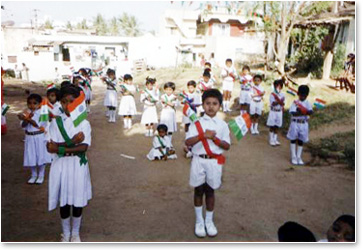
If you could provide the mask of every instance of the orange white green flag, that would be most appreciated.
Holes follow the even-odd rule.
[[[49,113],[48,102],[47,98],[43,98],[41,104],[40,113],[39,122],[48,122],[49,120]]]
[[[75,127],[77,127],[81,122],[87,118],[87,112],[85,99],[85,95],[83,91],[81,91],[80,96],[75,99],[72,103],[68,105],[68,108],[70,115],[71,118]]]
[[[229,122],[229,126],[232,132],[236,137],[238,141],[242,139],[246,134],[250,128],[251,126],[251,122],[250,117],[248,113],[243,113],[245,114],[241,115],[230,121]]]

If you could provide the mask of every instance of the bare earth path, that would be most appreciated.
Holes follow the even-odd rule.
[[[270,147],[267,142],[268,132],[266,126],[260,126],[261,135],[257,136],[248,135],[239,142],[232,138],[233,143],[231,149],[227,154],[227,162],[224,168],[223,186],[216,194],[215,221],[220,233],[216,238],[197,239],[194,235],[193,189],[188,186],[189,172],[189,160],[182,156],[182,145],[185,132],[178,132],[172,137],[178,156],[178,160],[163,162],[150,162],[145,157],[151,146],[151,138],[144,138],[139,116],[135,117],[133,129],[124,132],[122,120],[118,119],[116,124],[109,124],[104,114],[103,103],[104,87],[95,86],[95,96],[89,117],[92,128],[92,145],[88,151],[93,189],[93,198],[85,209],[81,235],[83,241],[101,242],[118,241],[126,242],[141,241],[180,241],[184,242],[245,241],[277,241],[277,228],[287,220],[297,221],[312,230],[318,238],[323,238],[326,231],[335,218],[344,213],[355,214],[355,173],[341,166],[323,167],[292,167],[289,163],[289,142],[280,136],[281,146],[277,148]],[[47,211],[48,179],[40,186],[26,184],[29,173],[22,168],[23,148],[23,133],[14,112],[8,112],[8,135],[2,136],[1,163],[2,199],[2,241],[58,241],[61,230],[58,211]],[[6,101],[13,109],[25,106],[25,95],[18,96],[6,96]],[[120,153],[135,156],[137,160],[132,160],[121,157]],[[181,122],[181,112],[179,107],[178,118]],[[305,152],[304,159],[309,157]],[[140,104],[137,111],[141,111]]]

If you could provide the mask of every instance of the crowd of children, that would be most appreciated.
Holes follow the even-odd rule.
[[[263,78],[261,74],[251,75],[249,66],[243,66],[240,75],[236,70],[231,59],[227,59],[221,73],[223,94],[215,87],[218,79],[212,72],[210,63],[205,63],[205,68],[199,81],[189,80],[184,91],[177,93],[175,83],[169,81],[163,85],[163,95],[159,91],[155,78],[147,77],[141,90],[134,85],[132,75],[126,74],[120,82],[116,77],[116,72],[110,69],[100,77],[106,86],[104,105],[107,109],[106,115],[111,123],[116,123],[116,114],[123,117],[124,129],[132,128],[132,117],[137,114],[135,98],[135,93],[140,92],[140,101],[143,105],[141,122],[145,127],[145,137],[153,137],[151,151],[145,156],[151,161],[177,159],[172,140],[173,133],[177,132],[176,109],[179,105],[183,105],[183,122],[186,135],[184,150],[187,158],[191,158],[190,179],[189,183],[194,189],[194,208],[196,217],[195,232],[196,237],[217,236],[218,230],[213,221],[215,199],[214,193],[222,184],[222,170],[225,160],[223,153],[230,148],[230,133],[227,123],[217,117],[218,111],[231,112],[230,103],[235,82],[237,80],[240,86],[239,102],[241,115],[248,114],[251,120],[251,135],[259,135],[258,124],[263,111],[263,99],[266,93],[262,85]],[[82,211],[92,197],[91,182],[86,152],[91,143],[91,127],[88,121],[84,119],[76,125],[71,114],[76,104],[83,108],[80,99],[84,98],[85,108],[89,114],[92,97],[92,70],[85,68],[73,73],[71,80],[62,82],[60,90],[53,85],[48,86],[46,103],[49,109],[49,120],[40,120],[42,97],[36,94],[30,94],[27,100],[28,109],[18,116],[25,131],[24,167],[31,168],[31,177],[27,182],[40,184],[44,182],[45,165],[51,163],[49,178],[49,210],[53,210],[59,205],[63,231],[62,241],[80,241],[79,233]],[[300,85],[297,91],[298,99],[293,102],[289,110],[291,121],[287,137],[290,141],[291,163],[295,165],[304,165],[302,158],[303,144],[307,142],[309,130],[308,123],[309,116],[313,113],[312,107],[307,100],[310,88],[306,85]],[[285,96],[282,91],[285,82],[279,79],[274,81],[269,99],[269,111],[267,122],[269,129],[269,143],[272,147],[280,145],[278,138],[278,129],[282,127]],[[205,194],[206,214],[203,218],[203,198]],[[159,122],[157,108],[159,103],[162,108]],[[122,96],[120,102],[118,95],[120,91]]]

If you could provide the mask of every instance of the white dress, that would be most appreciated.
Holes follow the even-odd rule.
[[[51,105],[53,105],[53,109],[51,109],[48,105],[49,111],[50,112],[55,116],[59,116],[62,112],[63,114],[61,103],[58,101],[57,101],[53,104]]]
[[[253,77],[250,75],[245,75],[243,76],[239,76],[240,86],[241,84],[240,100],[240,104],[250,104],[251,100],[252,83]]]
[[[140,97],[140,102],[144,103],[144,107],[143,112],[141,119],[141,123],[144,124],[149,124],[153,123],[154,124],[158,123],[158,119],[157,115],[156,104],[159,100],[159,90],[155,89],[151,89],[153,90],[147,90],[142,93]],[[152,96],[152,97],[155,101],[151,101],[147,100],[148,96]]]
[[[34,135],[25,135],[24,152],[24,156],[23,167],[34,167],[43,165],[51,162],[51,156],[48,152],[46,146],[46,140],[45,133]],[[43,124],[39,122],[40,112],[40,108],[34,112],[32,119],[37,123],[39,127],[42,126],[46,128]],[[26,132],[37,132],[40,130],[34,127],[30,124],[23,128]]]
[[[173,147],[169,136],[165,136],[163,137],[155,136],[153,139],[153,146],[152,148],[147,155],[147,158],[152,161],[155,160],[155,157],[161,158],[164,155],[160,152],[159,148],[161,147],[164,154],[166,154],[166,148],[170,148],[169,149]],[[161,141],[163,143],[163,147],[160,142]],[[160,138],[160,141],[159,141],[158,137]]]
[[[128,92],[132,94],[133,95],[124,95],[122,96],[120,104],[118,113],[120,116],[135,115],[136,115],[137,112],[136,107],[135,100],[133,96],[135,94],[136,90],[135,86],[133,85],[129,85],[125,84],[122,86],[125,86],[127,88]]]
[[[117,81],[116,79],[112,81],[113,80],[109,79],[108,78],[109,82],[116,88],[114,89],[110,86],[107,86],[107,89],[105,95],[104,102],[104,106],[109,107],[117,107],[117,90],[115,90],[116,89],[117,85]]]
[[[226,91],[232,91],[233,89],[234,80],[237,78],[237,72],[236,70],[233,66],[229,68],[226,67],[222,69],[221,73],[222,79],[223,77],[222,89]],[[235,77],[232,77],[228,74],[231,74]]]
[[[267,126],[271,127],[272,126],[282,127],[283,117],[283,106],[282,106],[278,104],[274,106],[272,106],[272,103],[275,102],[275,99],[272,93],[271,92],[270,99],[270,110],[267,121]],[[279,99],[283,101],[285,100],[285,98],[284,94],[280,92],[280,93],[277,94]]]
[[[53,154],[54,158],[50,168],[49,179],[49,188],[48,197],[49,204],[48,209],[52,210],[56,208],[58,204],[62,207],[68,204],[77,207],[84,207],[92,197],[92,191],[89,167],[88,161],[86,164],[80,164],[80,158],[77,156],[65,156],[59,158],[57,154]],[[63,121],[64,127],[69,137],[71,138],[79,132],[83,132],[85,138],[83,144],[91,145],[91,127],[88,121],[86,119],[76,127],[74,127],[72,120],[64,114],[61,115]],[[58,143],[63,143],[64,140],[59,130],[55,118],[50,125],[49,134],[50,139]]]
[[[202,104],[201,97],[201,93],[199,91],[195,90],[193,93],[187,92],[183,93],[186,94],[188,98],[192,100],[192,102],[190,102],[194,105],[200,105]],[[183,115],[182,120],[183,123],[186,124],[190,124],[191,122],[188,116]],[[202,107],[201,106],[198,106],[197,109],[198,112],[199,107]]]
[[[166,95],[168,94],[164,94],[161,96],[162,106],[164,108],[162,108],[160,120],[160,124],[165,124],[168,128],[168,133],[171,132],[171,133],[177,131],[176,115],[175,106],[177,102],[177,99],[175,95],[173,94],[172,94],[169,96]],[[166,100],[170,101],[174,104],[174,108],[169,106],[164,103]]]

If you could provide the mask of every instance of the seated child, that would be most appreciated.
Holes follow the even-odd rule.
[[[316,242],[316,238],[315,237],[311,231],[305,227],[295,222],[290,221],[283,224],[278,230],[278,238],[279,242]]]
[[[355,242],[355,217],[351,215],[343,215],[339,217],[338,217],[330,227],[327,232],[327,238],[328,242]],[[321,240],[318,242],[323,242],[326,240]]]
[[[308,102],[307,97],[309,94],[309,87],[306,85],[300,85],[298,89],[298,95],[299,99],[294,101],[291,106],[289,111],[292,116],[288,132],[287,137],[290,141],[291,163],[295,165],[305,165],[301,158],[303,147],[303,143],[309,142],[308,141],[309,128],[308,121],[309,117],[313,112],[311,104]],[[296,148],[296,143],[298,144],[297,149]]]
[[[270,111],[268,117],[267,124],[270,128],[269,139],[269,144],[272,146],[276,146],[280,145],[280,143],[277,139],[277,134],[279,126],[280,127],[282,127],[283,117],[283,111],[285,103],[285,97],[281,90],[283,88],[284,82],[283,80],[275,80],[273,84],[274,84],[274,89],[272,93],[270,95]]]
[[[251,134],[259,134],[258,127],[258,120],[262,113],[263,105],[263,97],[265,93],[264,89],[261,85],[262,80],[262,76],[260,75],[256,75],[252,78],[254,83],[252,87],[251,98],[250,108],[251,122]]]
[[[157,160],[177,159],[177,157],[173,148],[170,138],[167,134],[168,129],[166,125],[164,124],[159,124],[157,128],[158,133],[159,134],[154,137],[153,142],[153,147],[147,155],[147,157],[150,161]]]

